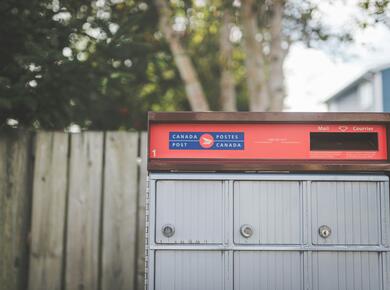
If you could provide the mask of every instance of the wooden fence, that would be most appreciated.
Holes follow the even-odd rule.
[[[146,173],[146,133],[126,132],[88,132],[77,134],[71,134],[56,132],[38,132],[13,131],[0,133],[0,290],[103,290],[144,289],[144,240]]]

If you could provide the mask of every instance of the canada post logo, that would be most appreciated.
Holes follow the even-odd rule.
[[[244,150],[244,132],[169,132],[169,149],[174,150]]]

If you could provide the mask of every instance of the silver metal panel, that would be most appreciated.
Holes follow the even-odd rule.
[[[299,182],[291,181],[236,181],[234,184],[234,240],[236,243],[249,244],[300,244],[302,241],[302,195]],[[243,237],[240,232],[240,227],[245,224],[250,225],[253,229],[253,235],[248,238]]]
[[[224,263],[225,259],[222,252],[214,251],[157,251],[155,259],[156,270],[155,279],[155,290],[225,290],[224,284],[229,281],[226,279]]]
[[[247,251],[243,252],[239,251],[234,253],[234,290],[298,290],[303,289],[303,270],[302,255],[298,252],[275,252]]]
[[[312,238],[314,244],[341,245],[376,245],[380,244],[380,225],[380,215],[381,211],[380,204],[380,192],[377,182],[325,182],[312,182],[311,186],[312,204]],[[329,237],[323,239],[319,234],[319,227],[323,225],[329,226],[331,233]]]
[[[147,255],[149,290],[192,289],[295,289],[299,290],[362,289],[390,290],[390,236],[389,185],[387,176],[370,174],[296,174],[246,173],[150,173],[150,193],[146,207],[148,226],[146,230],[148,237]],[[246,242],[240,242],[239,229],[240,221],[248,215],[260,228],[271,227],[270,233],[254,232],[254,236]],[[324,242],[318,235],[318,228],[324,220],[332,222],[332,235]],[[165,224],[175,224],[175,235],[169,239],[161,236],[161,227]],[[294,232],[288,222],[298,217],[299,230]],[[239,184],[246,184],[244,189],[261,188],[261,190],[241,190],[244,200],[237,194]],[[258,209],[269,210],[269,214],[265,216]],[[269,191],[265,185],[275,187]],[[318,207],[317,202],[328,205]],[[287,214],[292,216],[288,219],[282,217]]]
[[[380,255],[374,252],[313,252],[312,257],[312,276],[313,290],[378,290],[382,289],[382,271]]]
[[[389,181],[389,177],[384,175],[372,174],[299,174],[277,173],[224,173],[207,172],[203,173],[150,173],[150,179],[153,180],[289,180],[293,181],[302,180],[318,180],[341,181]]]
[[[165,249],[172,250],[229,250],[254,251],[340,251],[344,252],[348,251],[367,252],[373,251],[374,252],[390,252],[390,249],[382,246],[374,246],[367,245],[363,246],[357,245],[310,245],[269,245],[255,244],[251,245],[243,244],[234,244],[234,246],[213,244],[169,244],[157,244],[149,247],[153,250],[161,250]]]
[[[210,243],[218,244],[223,242],[223,210],[224,206],[223,185],[223,181],[201,181],[179,180],[165,180],[161,181],[157,181],[156,202],[156,243],[204,244]],[[172,237],[165,237],[161,230],[163,226],[168,224],[174,226],[175,232]]]
[[[389,288],[390,290],[390,253],[385,253],[383,254],[382,255],[382,263],[383,271],[384,289],[388,290]]]
[[[389,187],[389,183],[387,182],[381,182],[377,184],[381,194],[381,217],[382,229],[381,227],[382,235],[382,245],[388,248],[390,247],[390,236],[389,238],[390,231],[389,233],[390,227],[390,211],[389,204],[390,206]]]

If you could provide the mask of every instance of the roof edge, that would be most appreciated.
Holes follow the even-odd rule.
[[[373,67],[367,70],[363,73],[359,75],[359,76],[348,83],[331,96],[324,101],[324,103],[328,104],[330,102],[342,96],[345,92],[354,87],[362,80],[368,78],[374,74],[378,73],[382,71],[390,68],[390,63],[386,63],[388,64],[384,64],[377,66]]]

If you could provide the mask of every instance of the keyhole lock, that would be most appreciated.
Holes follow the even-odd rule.
[[[168,238],[173,236],[175,232],[175,228],[174,226],[170,224],[166,224],[165,226],[164,224],[161,230],[163,235]]]
[[[250,238],[253,234],[254,231],[251,225],[245,224],[240,227],[240,231],[241,235],[245,238]]]
[[[323,225],[319,227],[319,235],[323,238],[327,238],[331,235],[331,231],[332,232],[330,227],[326,225]]]

